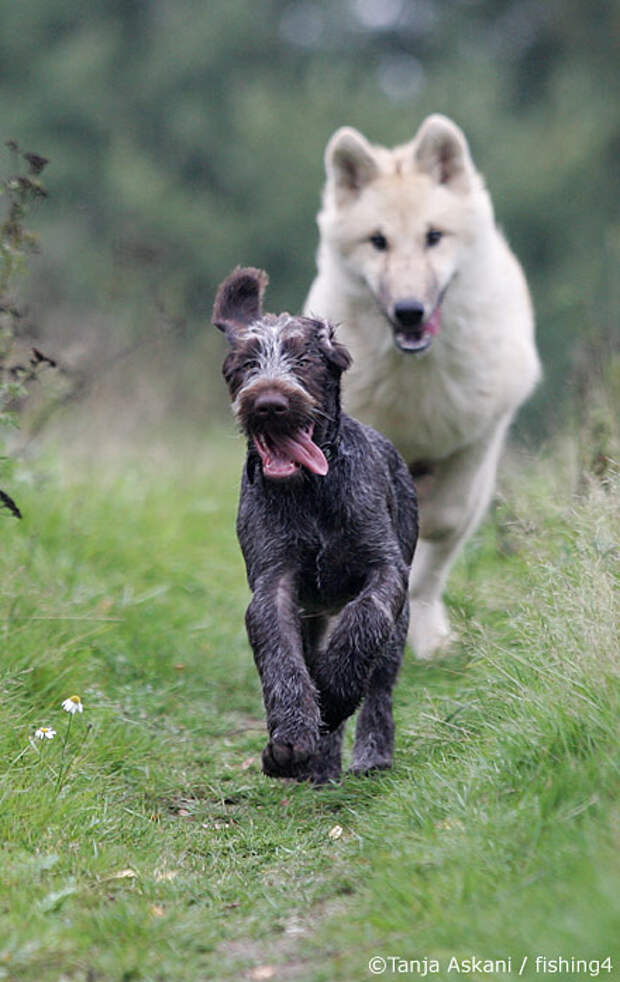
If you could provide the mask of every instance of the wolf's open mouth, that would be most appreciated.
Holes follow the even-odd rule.
[[[321,476],[325,476],[330,468],[323,451],[312,439],[313,425],[298,432],[292,436],[274,436],[267,434],[256,434],[253,438],[257,450],[260,456],[264,475],[269,478],[280,479],[291,477],[298,472],[301,466],[305,466],[310,471]]]
[[[394,338],[396,346],[404,352],[418,354],[427,350],[432,343],[433,338],[439,331],[441,323],[441,315],[440,304],[438,304],[427,321],[413,327],[404,328],[399,325],[394,324]]]

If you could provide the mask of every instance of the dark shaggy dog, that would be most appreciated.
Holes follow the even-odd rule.
[[[405,464],[387,438],[340,412],[340,377],[351,361],[328,323],[303,317],[263,314],[262,299],[268,275],[255,269],[237,269],[219,287],[213,314],[214,324],[226,333],[231,349],[222,367],[236,415],[249,444],[242,484],[237,530],[253,595],[246,617],[248,634],[262,683],[270,741],[262,754],[265,774],[324,782],[339,778],[344,721],[362,704],[357,726],[352,768],[357,774],[391,766],[394,737],[391,694],[401,662],[408,624],[407,586],[417,534],[416,492]]]

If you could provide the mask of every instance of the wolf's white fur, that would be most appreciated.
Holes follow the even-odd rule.
[[[335,132],[326,149],[327,182],[318,221],[321,234],[317,274],[304,308],[309,315],[326,317],[339,325],[339,335],[353,354],[353,367],[344,377],[344,407],[389,436],[409,463],[422,461],[433,466],[433,476],[420,482],[421,535],[412,570],[410,640],[419,658],[429,657],[448,642],[450,631],[442,596],[454,558],[483,515],[493,492],[497,463],[508,426],[519,406],[531,393],[540,375],[530,298],[522,269],[495,224],[491,200],[471,159],[463,132],[445,116],[427,117],[411,143],[391,150],[370,145],[360,133],[347,127]],[[440,303],[441,327],[423,356],[399,350],[394,343],[395,303],[413,298],[424,306],[424,323]],[[429,230],[443,232],[440,242],[428,245]],[[371,239],[381,234],[388,246],[379,250]]]

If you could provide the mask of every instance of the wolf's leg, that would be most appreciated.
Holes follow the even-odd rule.
[[[367,693],[358,717],[351,770],[355,775],[367,774],[374,770],[389,768],[392,763],[394,740],[394,723],[392,711],[392,692],[402,659],[407,630],[409,612],[406,605],[397,622],[392,639],[388,643],[385,651],[370,675]]]
[[[494,489],[498,461],[510,417],[505,417],[487,439],[469,447],[436,465],[432,487],[426,500],[422,497],[420,504],[420,535],[413,563],[410,581],[411,608],[410,617],[409,640],[418,658],[428,659],[450,641],[450,626],[442,597],[452,565],[464,543],[477,527],[487,508]]]

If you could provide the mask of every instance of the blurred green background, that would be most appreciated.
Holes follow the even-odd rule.
[[[525,268],[534,296],[546,381],[521,417],[521,432],[536,435],[552,430],[589,373],[609,361],[618,311],[620,240],[618,209],[620,3],[609,0],[350,0],[343,2],[272,0],[93,0],[79,5],[69,0],[1,0],[0,111],[3,138],[51,159],[44,176],[50,197],[31,220],[43,244],[25,288],[32,318],[51,353],[74,365],[103,366],[105,400],[117,386],[115,400],[156,421],[183,414],[212,422],[227,410],[218,370],[223,344],[208,324],[216,284],[239,262],[265,267],[271,275],[270,307],[299,310],[314,274],[315,220],[323,178],[323,149],[333,130],[344,123],[358,127],[373,141],[391,145],[409,140],[426,113],[440,110],[462,125],[493,196],[498,219]],[[135,343],[132,355],[116,356]]]

